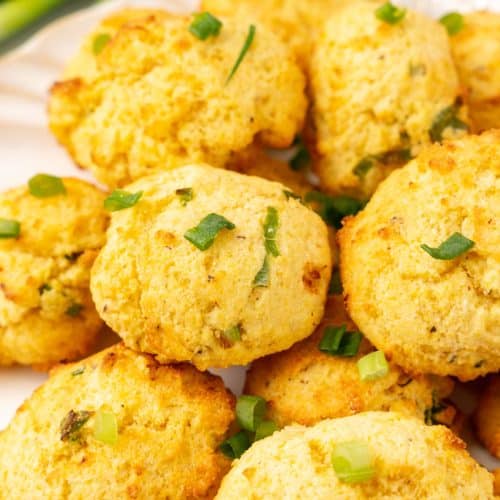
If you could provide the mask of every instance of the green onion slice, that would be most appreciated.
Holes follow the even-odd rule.
[[[20,234],[20,224],[18,221],[0,218],[0,239],[17,238]]]
[[[375,161],[372,156],[368,156],[359,161],[356,165],[353,170],[353,172],[356,176],[360,178],[364,178],[368,172],[368,171],[372,169],[375,163]]]
[[[248,33],[243,46],[237,59],[226,80],[225,84],[227,85],[233,77],[240,65],[242,61],[249,49],[253,41],[255,35],[256,29],[255,25],[250,25]]]
[[[460,13],[452,12],[442,16],[439,21],[447,30],[449,35],[452,36],[458,33],[463,29],[464,25],[464,21],[463,17]]]
[[[276,244],[276,237],[279,225],[279,218],[278,211],[273,207],[267,207],[267,213],[266,218],[264,222],[264,230],[265,244],[266,252],[276,257],[280,255],[280,253]]]
[[[201,220],[199,224],[195,227],[190,229],[184,234],[184,238],[191,242],[194,246],[203,251],[207,250],[214,242],[219,232],[223,229],[233,230],[236,226],[224,217],[215,213],[211,213]]]
[[[405,17],[406,13],[406,9],[395,7],[391,2],[387,2],[375,10],[375,16],[380,20],[389,24],[393,25],[399,23]]]
[[[458,232],[455,232],[438,247],[433,248],[425,244],[421,244],[421,248],[432,257],[439,260],[451,260],[465,253],[474,247],[475,242],[467,238]]]
[[[375,351],[366,355],[357,361],[357,366],[361,381],[369,381],[384,377],[389,373],[389,366],[384,354],[382,351]]]
[[[337,295],[342,294],[343,290],[343,288],[340,275],[340,271],[336,268],[332,273],[330,282],[329,286],[328,295]]]
[[[38,174],[29,179],[28,186],[30,194],[39,198],[45,198],[67,193],[66,191],[62,178],[46,174]]]
[[[270,270],[268,256],[266,255],[263,262],[262,266],[255,276],[253,282],[254,287],[269,287]]]
[[[468,131],[468,125],[462,121],[457,116],[460,110],[460,106],[459,103],[455,103],[441,110],[435,117],[429,131],[429,135],[432,142],[438,142],[442,140],[444,131],[449,127],[455,130],[461,130]]]
[[[77,376],[82,375],[85,371],[85,366],[82,366],[76,369],[71,372],[71,376]]]
[[[357,483],[367,481],[374,477],[375,471],[373,460],[370,449],[367,444],[359,441],[350,441],[335,444],[332,454],[332,462],[333,468],[339,480],[348,483]]]
[[[243,395],[238,398],[236,405],[236,415],[239,425],[246,430],[255,432],[258,426],[262,422],[266,409],[266,401],[262,398],[258,396],[247,395]]]
[[[186,206],[188,202],[192,200],[193,198],[193,189],[189,187],[190,188],[181,188],[176,190],[175,193],[179,198],[182,205],[182,206]]]
[[[305,199],[306,203],[313,204],[315,211],[321,216],[325,223],[333,227],[338,228],[342,228],[342,220],[345,216],[354,215],[360,211],[365,206],[366,202],[346,196],[330,196],[318,191],[313,191],[305,194]]]
[[[248,436],[245,431],[240,431],[225,441],[220,445],[220,449],[223,454],[229,458],[232,459],[240,458],[243,453],[250,447],[250,441]]]
[[[255,434],[254,441],[260,440],[272,435],[272,434],[278,430],[278,427],[274,421],[264,420],[257,426]]]
[[[95,439],[102,442],[106,444],[112,445],[116,444],[118,437],[118,427],[117,420],[115,414],[109,411],[104,411],[100,410],[95,414],[94,435]]]
[[[83,426],[89,419],[92,413],[88,411],[78,411],[70,410],[66,416],[62,420],[60,424],[60,439],[63,441],[78,441],[80,437],[80,430]]]
[[[223,332],[223,336],[230,342],[233,343],[238,341],[241,340],[241,330],[239,325],[235,325],[228,329]]]
[[[324,331],[323,336],[318,346],[320,351],[330,355],[335,355],[349,357],[355,356],[357,354],[362,338],[362,334],[359,332],[346,332],[346,324],[339,327],[331,326],[327,326]]]
[[[92,50],[94,55],[99,55],[107,44],[108,44],[111,39],[110,35],[106,33],[104,33],[97,35],[94,39],[92,45]]]
[[[217,36],[219,33],[223,25],[221,21],[208,12],[203,12],[201,13],[195,14],[194,18],[189,28],[189,32],[199,39],[204,40],[211,36]]]
[[[117,211],[125,209],[132,207],[137,204],[137,203],[143,195],[143,191],[139,191],[135,193],[131,193],[126,191],[117,189],[112,192],[104,201],[104,208],[111,212]]]
[[[65,314],[71,317],[75,317],[79,316],[80,313],[83,308],[83,305],[78,303],[73,303],[66,309]]]

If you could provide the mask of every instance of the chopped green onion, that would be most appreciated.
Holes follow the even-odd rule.
[[[308,166],[311,160],[311,156],[302,139],[300,136],[297,136],[296,141],[297,149],[295,154],[289,162],[289,165],[292,170],[297,171],[301,170],[307,166]]]
[[[44,282],[38,289],[40,295],[41,295],[46,292],[52,290],[52,288],[49,284],[45,283]]]
[[[243,395],[238,398],[236,405],[236,415],[238,423],[243,429],[254,432],[262,421],[266,410],[266,401],[262,398],[258,396],[247,395]]]
[[[80,430],[90,417],[92,413],[88,411],[78,411],[70,410],[60,423],[60,439],[63,441],[78,441],[80,437]]]
[[[104,33],[97,35],[94,39],[92,45],[93,54],[95,55],[99,55],[107,44],[108,44],[111,39],[110,35],[106,33]]]
[[[104,201],[104,208],[111,212],[117,211],[129,208],[134,206],[139,201],[143,194],[142,190],[135,193],[131,193],[126,191],[117,189],[112,192]]]
[[[321,216],[325,223],[333,227],[338,228],[342,228],[342,219],[348,215],[354,215],[360,211],[365,206],[365,202],[346,196],[330,196],[318,191],[313,191],[305,194],[305,201],[308,203],[313,203],[317,204],[316,211]]]
[[[387,2],[383,5],[375,10],[375,16],[380,20],[389,24],[393,25],[398,23],[405,17],[406,13],[406,9],[399,8],[395,6],[390,2]]]
[[[85,369],[85,366],[83,366],[76,369],[71,372],[71,376],[78,376],[84,373]]]
[[[375,162],[372,156],[368,156],[359,161],[356,165],[353,170],[353,172],[356,176],[360,178],[364,178],[368,172],[368,171],[372,169],[375,163]]]
[[[359,332],[346,332],[346,324],[339,327],[327,326],[324,331],[323,336],[319,344],[319,350],[327,354],[349,357],[355,356],[357,354],[362,338],[362,334]]]
[[[71,317],[77,317],[80,313],[83,308],[83,305],[78,303],[73,303],[66,309],[65,314]]]
[[[28,184],[30,194],[39,198],[45,198],[67,193],[66,190],[62,178],[46,174],[38,174],[29,179]]]
[[[18,221],[0,218],[0,239],[17,238],[20,234],[20,224]]]
[[[424,244],[420,245],[422,249],[435,259],[442,260],[451,260],[465,253],[474,247],[475,242],[467,238],[458,232],[455,232],[438,247],[434,248]]]
[[[201,13],[195,14],[194,18],[189,28],[189,32],[199,39],[202,40],[206,40],[210,36],[217,36],[219,33],[222,26],[223,25],[221,21],[208,12],[203,12]]]
[[[342,294],[343,290],[343,288],[340,275],[340,271],[337,269],[332,272],[330,283],[329,286],[328,295],[337,295]]]
[[[257,441],[265,438],[271,435],[279,429],[275,422],[266,420],[260,423],[257,427],[255,434],[254,441]]]
[[[279,218],[278,211],[273,207],[267,207],[267,213],[266,218],[264,222],[264,230],[265,244],[266,252],[276,257],[280,255],[280,253],[276,244],[276,236],[279,225]]]
[[[452,36],[458,33],[462,30],[464,25],[464,21],[463,17],[460,13],[452,12],[442,16],[439,21],[447,30],[449,35]]]
[[[106,444],[112,445],[116,444],[118,437],[118,427],[117,420],[115,414],[109,411],[104,411],[100,410],[95,414],[94,437],[95,439],[102,442]]]
[[[287,199],[288,201],[291,197],[291,199],[295,199],[301,202],[302,202],[302,197],[296,194],[291,191],[287,190],[283,190],[283,193]]]
[[[188,202],[192,200],[193,198],[193,189],[191,188],[179,188],[181,189],[176,189],[175,194],[179,197],[182,206],[186,206]]]
[[[194,246],[203,251],[207,250],[213,244],[218,233],[223,229],[233,230],[236,226],[224,217],[215,213],[211,213],[203,219],[200,222],[197,226],[190,229],[184,234],[184,238],[191,242]]]
[[[457,103],[449,106],[440,111],[435,117],[429,131],[429,135],[432,142],[438,142],[442,140],[444,131],[449,127],[456,130],[461,130],[468,131],[468,125],[459,119],[457,116],[460,110],[460,105]]]
[[[243,453],[250,447],[250,441],[248,436],[245,431],[240,431],[225,441],[220,445],[220,449],[223,454],[229,458],[232,459],[240,458]]]
[[[362,381],[371,381],[386,376],[389,371],[389,366],[384,354],[382,351],[375,351],[366,355],[357,361],[357,365],[359,374]]]
[[[251,45],[255,35],[256,29],[255,25],[251,24],[246,39],[238,57],[226,80],[225,84],[227,85],[233,77],[240,65],[242,61],[249,49]]]
[[[270,274],[269,261],[267,255],[265,256],[262,266],[255,276],[253,282],[253,287],[268,287],[269,283],[269,272]]]
[[[374,477],[375,471],[373,460],[370,449],[367,444],[359,441],[351,441],[335,444],[332,455],[332,462],[333,468],[339,480],[348,483],[357,483],[367,481]]]
[[[240,327],[239,325],[235,325],[228,329],[223,332],[223,336],[230,342],[233,343],[237,341],[241,340],[241,332]]]

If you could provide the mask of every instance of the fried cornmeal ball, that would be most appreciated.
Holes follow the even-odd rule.
[[[452,52],[460,80],[467,90],[467,100],[472,127],[476,132],[493,128],[500,128],[500,13],[484,12],[474,12],[464,15],[464,26],[458,33],[450,37]]]
[[[60,194],[42,198],[32,195],[27,185],[0,194],[0,314],[0,364],[18,363],[43,367],[64,360],[70,360],[88,354],[102,325],[91,298],[89,288],[90,269],[99,250],[105,241],[105,233],[108,223],[108,216],[103,207],[104,194],[95,187],[81,180],[67,178],[60,180],[56,179],[57,186],[61,182]],[[5,232],[5,222],[19,225],[19,235],[8,237]]]
[[[289,350],[256,360],[248,371],[244,393],[261,396],[267,401],[268,417],[282,427],[294,423],[311,425],[325,418],[341,417],[370,410],[397,411],[424,419],[430,424],[433,418],[436,422],[448,407],[440,404],[440,399],[449,396],[453,388],[451,379],[440,379],[423,376],[410,377],[393,363],[389,363],[390,369],[387,375],[376,380],[363,382],[360,377],[356,361],[374,350],[367,340],[363,340],[356,356],[350,357],[333,356],[320,351],[319,344],[327,327],[346,327],[347,332],[358,331],[343,309],[341,296],[335,296],[329,299],[322,324],[312,336],[296,344]]]
[[[381,2],[351,1],[348,6],[337,9],[326,22],[311,58],[312,118],[316,134],[315,145],[319,158],[315,165],[323,187],[327,191],[349,193],[362,198],[369,197],[380,182],[393,170],[407,163],[426,144],[466,134],[466,114],[460,102],[458,77],[452,60],[447,33],[439,23],[423,15],[408,9],[403,19],[395,24],[389,24],[375,17]]]
[[[412,373],[431,373],[439,375],[454,375],[463,380],[469,380],[500,369],[500,162],[500,130],[428,147],[420,156],[405,167],[394,172],[379,188],[364,210],[348,221],[339,233],[341,272],[348,312],[360,329],[377,348],[383,350],[393,361]]]
[[[0,434],[0,478],[2,486],[0,498],[103,499],[115,498],[140,499],[212,499],[231,462],[217,450],[234,417],[234,397],[224,386],[220,378],[207,373],[201,373],[188,364],[160,365],[150,356],[134,352],[118,344],[78,363],[55,368],[48,380],[22,405],[5,431]]]
[[[484,391],[480,398],[479,405],[476,411],[475,420],[477,434],[480,440],[490,453],[500,459],[500,375],[496,375],[490,378]]]
[[[494,492],[496,496],[500,496],[500,468],[493,471],[494,481]]]
[[[267,146],[281,148],[289,145],[302,125],[306,106],[304,91],[305,79],[289,48],[262,25],[256,25],[253,40],[249,23],[230,18],[221,18],[222,26],[218,35],[201,40],[189,31],[194,16],[180,16],[157,10],[127,10],[105,20],[89,36],[59,82],[53,86],[49,105],[50,128],[79,165],[92,171],[100,181],[112,187],[121,186],[156,171],[168,169],[193,161],[205,161],[222,168],[234,153],[242,150],[255,141]],[[231,74],[241,53],[244,57],[236,70]],[[245,42],[252,39],[247,51],[243,49]]]
[[[286,498],[291,500],[308,498],[321,499],[341,498],[346,499],[405,499],[420,498],[431,499],[462,498],[482,500],[493,498],[493,480],[491,475],[469,456],[462,441],[444,426],[426,426],[418,419],[393,412],[368,412],[342,418],[321,421],[312,427],[294,425],[257,442],[238,460],[234,462],[230,472],[226,475],[216,496],[216,500],[270,498]],[[333,467],[334,457],[338,459],[337,470]]]
[[[113,214],[106,244],[98,257],[92,270],[91,289],[98,311],[109,326],[118,333],[130,348],[155,354],[160,361],[190,361],[200,369],[245,364],[259,357],[286,349],[312,332],[321,320],[331,271],[331,259],[326,226],[318,215],[287,194],[285,186],[264,179],[200,165],[192,165],[157,174],[140,180],[127,187],[128,192],[144,192],[140,201],[133,207]]]

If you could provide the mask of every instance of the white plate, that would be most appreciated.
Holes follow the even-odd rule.
[[[0,155],[2,162],[0,177],[0,191],[26,182],[34,174],[42,171],[65,176],[76,176],[92,181],[89,174],[75,167],[65,152],[57,143],[48,131],[45,110],[47,93],[51,85],[58,77],[65,62],[76,50],[85,34],[106,14],[118,8],[129,6],[140,6],[163,7],[176,12],[191,11],[197,6],[197,0],[113,0],[69,16],[50,25],[18,50],[0,59]],[[46,377],[27,368],[0,369],[0,429],[5,427],[17,408]],[[500,11],[500,0],[401,0],[397,3],[413,7],[435,16],[454,10],[472,10],[488,8]],[[236,367],[226,370],[215,370],[225,378],[227,385],[236,393],[240,393],[243,383],[244,369]],[[471,431],[466,433],[472,454],[482,463],[491,468],[500,467],[500,461],[494,459],[474,442]],[[469,413],[474,406],[475,389],[469,387],[461,387],[457,394],[458,404]]]

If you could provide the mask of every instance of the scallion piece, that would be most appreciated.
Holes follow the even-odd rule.
[[[111,39],[110,35],[106,33],[104,33],[97,35],[94,39],[92,45],[92,50],[94,55],[99,55],[107,44],[108,44]]]
[[[223,332],[223,336],[231,343],[237,342],[237,341],[241,340],[241,332],[239,324],[231,327]]]
[[[322,218],[325,223],[336,228],[342,228],[342,219],[348,215],[354,215],[360,211],[365,206],[365,202],[357,199],[346,196],[330,196],[318,191],[313,191],[305,194],[305,199],[306,203],[312,203],[315,210]]]
[[[112,192],[104,201],[104,208],[111,212],[117,211],[133,207],[139,201],[143,194],[143,191],[139,191],[135,193],[131,193],[126,191],[117,189]]]
[[[327,326],[324,331],[323,336],[319,344],[319,350],[327,354],[348,357],[356,356],[362,339],[362,334],[359,332],[346,332],[346,324],[339,327],[331,326]]]
[[[440,111],[435,117],[429,131],[429,135],[432,142],[438,142],[442,140],[444,131],[448,128],[451,128],[455,130],[461,130],[468,131],[468,125],[462,121],[457,116],[460,110],[460,104],[456,103],[449,106]]]
[[[255,25],[250,25],[248,33],[243,46],[237,59],[226,80],[225,84],[227,85],[233,77],[240,65],[242,61],[249,49],[253,41],[255,35],[256,29]]]
[[[263,262],[262,266],[255,276],[253,282],[253,287],[268,287],[269,283],[269,276],[270,272],[268,256],[266,255]]]
[[[442,16],[439,21],[446,29],[449,35],[452,36],[458,33],[462,30],[464,25],[464,21],[463,17],[460,13],[452,12]]]
[[[269,420],[265,420],[260,423],[257,427],[255,434],[254,441],[257,441],[265,438],[271,435],[279,429],[275,422]]]
[[[75,317],[79,316],[80,313],[83,308],[83,305],[78,303],[73,303],[66,309],[65,314],[71,317]]]
[[[182,206],[186,206],[188,202],[192,200],[193,198],[193,189],[191,188],[179,188],[181,189],[176,189],[175,193],[179,198]]]
[[[116,444],[118,437],[118,427],[117,420],[115,414],[109,411],[104,411],[100,410],[95,414],[94,435],[95,439],[102,442],[106,444],[112,445]]]
[[[384,354],[382,351],[375,351],[366,355],[357,361],[357,366],[361,381],[369,381],[384,377],[389,373],[389,366]]]
[[[278,211],[273,207],[267,207],[267,213],[266,218],[264,222],[264,230],[265,244],[266,252],[276,257],[280,255],[280,253],[276,243],[276,237],[279,225],[279,218]]]
[[[236,226],[224,217],[215,213],[211,213],[201,220],[197,226],[190,229],[184,234],[184,238],[186,239],[196,247],[203,251],[207,250],[214,242],[218,234],[222,229],[233,230]]]
[[[375,163],[375,159],[371,156],[367,156],[359,161],[356,165],[353,170],[353,172],[357,177],[361,179],[365,177],[368,172],[368,171],[372,169]]]
[[[78,441],[80,437],[80,431],[83,426],[89,419],[92,413],[88,411],[78,411],[70,410],[66,416],[62,420],[60,424],[60,439],[63,441]]]
[[[17,238],[20,234],[20,224],[18,221],[0,218],[0,239]]]
[[[250,447],[250,441],[248,436],[245,431],[240,431],[225,441],[220,445],[220,449],[223,454],[229,458],[232,459],[240,458],[243,453]]]
[[[451,260],[465,253],[474,247],[475,242],[467,238],[457,231],[437,247],[433,248],[425,244],[421,244],[421,248],[432,257],[439,260]]]
[[[223,25],[221,21],[208,12],[204,12],[195,14],[194,18],[189,28],[189,32],[199,39],[204,40],[211,36],[217,36],[219,33],[222,26]]]
[[[350,441],[336,444],[332,453],[332,462],[333,468],[339,480],[348,483],[357,483],[367,481],[374,477],[375,471],[372,455],[368,445],[359,441]]]
[[[395,6],[390,2],[387,2],[375,10],[375,16],[380,20],[389,24],[393,25],[398,23],[405,17],[406,13],[406,9],[399,8]]]
[[[62,178],[46,174],[38,174],[29,179],[28,184],[29,191],[31,195],[40,198],[45,198],[63,194],[65,194],[66,190]]]
[[[78,376],[84,373],[85,369],[85,366],[82,366],[76,369],[71,372],[71,376]]]
[[[236,416],[239,424],[244,430],[255,432],[258,426],[262,422],[266,409],[266,401],[262,398],[258,396],[247,395],[243,395],[238,398],[236,405]]]

